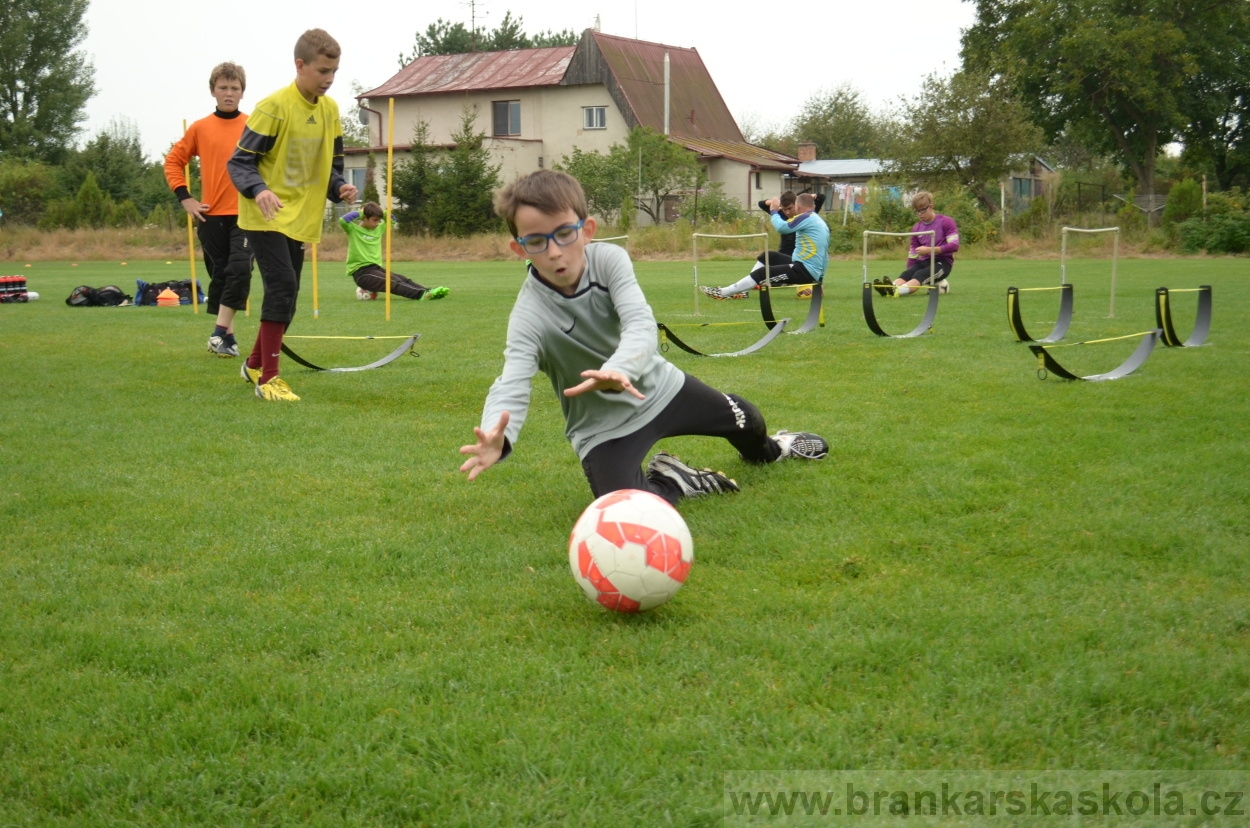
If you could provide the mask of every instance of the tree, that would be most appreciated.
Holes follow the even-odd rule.
[[[809,98],[790,124],[788,133],[793,142],[809,141],[815,144],[818,158],[878,158],[884,154],[886,142],[881,118],[874,115],[863,101],[861,93],[850,84],[843,84],[830,91],[822,92]]]
[[[1223,24],[1208,27],[1205,37],[1195,41],[1199,63],[1203,70],[1186,84],[1182,107],[1187,117],[1182,133],[1185,162],[1202,166],[1213,174],[1220,189],[1227,190],[1234,186],[1250,189],[1250,5],[1245,2],[1219,3],[1216,13],[1223,16]]]
[[[578,42],[578,35],[571,30],[556,31],[550,30],[531,36],[523,32],[523,18],[512,18],[511,12],[507,10],[499,26],[489,32],[477,28],[475,24],[467,28],[463,22],[453,23],[440,19],[428,26],[424,33],[417,33],[412,52],[406,56],[401,53],[399,60],[401,67],[422,56],[460,54],[479,51],[505,51],[532,48],[574,45]]]
[[[626,145],[614,145],[608,153],[615,166],[629,171],[631,186],[637,182],[636,206],[656,224],[662,223],[662,211],[665,200],[695,186],[699,177],[699,165],[693,153],[664,136],[646,127],[634,127],[629,134]]]
[[[108,221],[112,204],[112,200],[109,195],[100,188],[93,173],[88,172],[84,181],[79,189],[74,202],[74,210],[75,220],[78,226],[86,226],[97,229],[104,226]]]
[[[604,155],[596,151],[586,152],[575,146],[571,155],[563,156],[561,163],[553,166],[570,174],[580,182],[586,194],[588,206],[591,213],[610,225],[615,224],[624,204],[634,191],[637,179],[631,180],[631,170],[624,153]]]
[[[500,223],[493,211],[493,194],[500,184],[498,176],[500,165],[490,163],[490,151],[484,146],[485,134],[476,132],[476,115],[470,106],[463,109],[460,128],[452,137],[456,144],[448,153],[430,144],[428,123],[420,120],[415,127],[409,159],[398,166],[393,175],[394,198],[400,205],[395,208],[394,213],[401,232],[414,234],[428,231],[437,235],[465,235],[496,230]]]
[[[1024,109],[1004,79],[981,72],[962,71],[947,79],[932,74],[926,77],[917,96],[903,104],[898,136],[886,168],[913,181],[921,181],[931,188],[967,187],[987,209],[993,211],[998,201],[998,182],[1010,172],[1022,155],[1039,151],[1043,142],[1040,130],[1029,121]]]
[[[1143,194],[1155,193],[1155,160],[1162,147],[1180,135],[1186,122],[1187,90],[1195,79],[1214,68],[1209,62],[1218,57],[1201,45],[1225,20],[1225,6],[1245,7],[1245,2],[1164,3],[1152,0],[976,0],[976,23],[964,33],[962,51],[965,67],[1005,75],[1024,102],[1032,118],[1052,141],[1065,130],[1097,151],[1112,154],[1133,173]]]
[[[361,201],[366,203],[370,201],[381,204],[379,192],[376,185],[377,165],[374,153],[370,152],[367,156],[366,161],[366,171],[365,182],[361,196]]]
[[[26,156],[57,162],[72,143],[86,117],[84,106],[94,92],[94,69],[83,53],[75,49],[85,39],[87,32],[83,19],[89,0],[6,0],[0,7],[0,155]]]
[[[428,230],[427,211],[432,192],[431,182],[434,176],[434,148],[430,143],[428,122],[421,120],[415,126],[408,160],[396,166],[393,172],[391,185],[395,206],[393,212],[401,232],[414,235]]]
[[[498,174],[502,165],[492,164],[489,150],[484,146],[485,134],[476,131],[476,113],[467,105],[463,108],[460,129],[451,136],[456,145],[435,168],[430,183],[430,197],[426,212],[426,222],[434,234],[462,236],[497,230],[500,222],[493,210],[493,193],[500,185]]]

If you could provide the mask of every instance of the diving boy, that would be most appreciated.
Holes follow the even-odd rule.
[[[543,168],[520,179],[496,193],[495,206],[514,237],[509,246],[517,256],[528,259],[527,275],[509,319],[504,368],[487,396],[475,443],[459,449],[468,459],[459,467],[471,480],[510,454],[527,414],[532,377],[540,370],[547,375],[562,404],[567,436],[577,453],[594,496],[626,488],[649,490],[675,505],[682,498],[739,489],[724,473],[693,468],[661,450],[652,457],[644,474],[641,464],[653,445],[663,438],[685,435],[723,437],[750,463],[767,463],[786,458],[823,459],[829,450],[825,439],[807,432],[767,434],[764,418],[755,406],[738,396],[721,393],[675,367],[658,353],[656,320],[639,286],[628,253],[615,245],[592,244],[596,227],[580,184],[568,174]]]

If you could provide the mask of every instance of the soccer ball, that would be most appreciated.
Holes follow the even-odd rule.
[[[629,489],[609,493],[591,502],[576,523],[569,538],[569,561],[574,578],[588,596],[610,610],[632,613],[651,609],[668,601],[683,585],[693,561],[693,542],[685,522],[676,509],[660,497],[645,491]]]
[[[359,300],[372,300],[376,299],[376,294],[359,287],[356,290],[356,298]]]

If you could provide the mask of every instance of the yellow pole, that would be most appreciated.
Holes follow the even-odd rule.
[[[194,246],[193,217],[188,213],[186,217],[189,255],[189,264],[193,312],[198,315],[198,291],[196,287],[196,268]],[[191,170],[189,162],[184,171],[189,191],[191,184]],[[184,136],[187,130],[187,121],[183,119]]]
[[[319,318],[319,296],[317,244],[311,244],[312,258],[313,299],[313,313],[314,319]]]
[[[387,162],[386,183],[386,199],[387,207],[385,216],[386,228],[385,273],[386,271],[385,316],[387,322],[391,320],[391,278],[392,256],[392,216],[393,204],[392,191],[394,115],[394,98],[388,98]]]

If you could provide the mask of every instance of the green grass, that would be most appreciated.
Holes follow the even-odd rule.
[[[912,341],[875,338],[861,320],[858,261],[833,264],[824,328],[740,359],[668,358],[708,382],[756,402],[774,428],[817,430],[832,443],[828,461],[748,468],[724,442],[684,437],[665,448],[736,476],[742,493],[682,504],[697,550],[688,586],[669,604],[641,617],[615,617],[584,599],[567,570],[566,534],[590,496],[545,378],[537,378],[531,415],[511,459],[470,484],[456,471],[501,358],[507,315],[521,279],[516,264],[398,264],[418,282],[450,286],[447,300],[416,303],[358,303],[337,262],[322,265],[320,319],[312,319],[310,269],[292,335],[422,334],[418,356],[363,374],[315,374],[283,362],[300,404],[261,404],[228,361],[204,353],[211,320],[184,308],[69,309],[62,303],[72,287],[183,277],[186,263],[39,264],[25,271],[40,302],[0,308],[0,423],[0,825],[699,825],[719,822],[723,774],[747,769],[1245,769],[1250,757],[1250,403],[1245,260],[1122,260],[1114,319],[1107,319],[1109,268],[1104,260],[1068,262],[1077,311],[1068,342],[1152,329],[1154,287],[1214,286],[1214,324],[1208,347],[1157,350],[1134,376],[1106,384],[1037,380],[1036,361],[1006,326],[1005,288],[1056,285],[1056,262],[961,262],[932,334]],[[638,274],[662,322],[755,320],[752,302],[702,302],[695,321],[689,263],[641,263]],[[296,350],[323,364],[365,364],[392,343],[302,340]],[[1087,375],[1117,366],[1137,344],[1128,340],[1059,351],[1064,366]],[[759,324],[688,329],[692,344],[740,348],[763,332]],[[917,298],[877,303],[887,330],[910,330],[924,308]],[[1059,297],[1035,292],[1024,297],[1025,324],[1049,330]],[[741,262],[700,262],[700,282],[726,284],[742,272]],[[1192,326],[1193,293],[1174,302],[1181,336]],[[807,304],[778,294],[775,307],[800,322]],[[254,339],[257,315],[238,321],[244,348]],[[896,272],[893,260],[872,263],[870,277]]]

